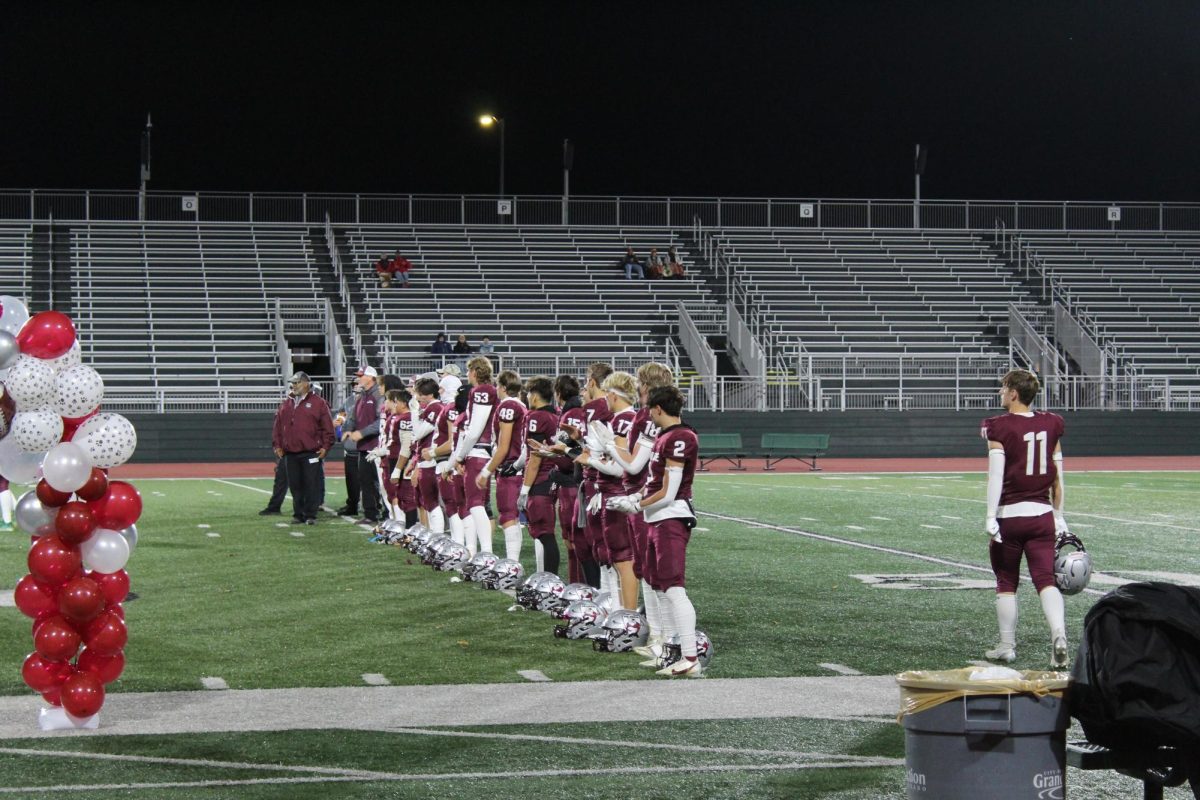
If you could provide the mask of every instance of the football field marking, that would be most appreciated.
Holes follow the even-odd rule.
[[[0,592],[0,607],[15,607],[14,590],[5,590]]]
[[[372,686],[383,686],[390,685],[390,681],[383,675],[378,673],[365,673],[361,676],[365,684]]]
[[[552,680],[542,672],[538,670],[518,670],[517,674],[529,681],[534,682],[548,682]]]
[[[863,674],[863,673],[847,666],[835,663],[819,663],[818,666],[824,669],[840,674],[854,676]]]
[[[201,677],[201,683],[205,689],[216,691],[226,690],[229,688],[227,683],[223,678],[217,677]]]

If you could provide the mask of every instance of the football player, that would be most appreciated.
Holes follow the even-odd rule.
[[[578,524],[577,509],[578,488],[581,481],[582,469],[560,453],[543,454],[557,467],[550,474],[551,481],[557,488],[557,509],[562,539],[567,550],[569,582],[587,582],[591,585],[599,586],[590,582],[583,572],[575,544],[582,535]],[[569,375],[560,375],[555,379],[554,392],[560,404],[559,422],[552,441],[561,442],[563,438],[569,439],[573,423],[582,424],[584,418],[578,380]]]
[[[421,378],[415,385],[415,397],[409,402],[409,408],[414,420],[413,436],[418,457],[417,470],[417,495],[420,508],[425,515],[424,524],[435,534],[443,534],[445,529],[445,516],[439,504],[434,441],[438,421],[443,407],[438,397],[439,390],[438,383],[431,378]]]
[[[523,426],[526,408],[519,398],[522,389],[520,377],[515,371],[505,370],[498,375],[496,389],[499,402],[492,418],[492,437],[495,447],[490,459],[475,478],[476,489],[485,490],[490,476],[498,471],[496,483],[496,500],[500,525],[504,533],[506,558],[519,561],[522,541],[517,500],[524,480],[516,467],[521,458]]]
[[[405,528],[412,527],[417,521],[417,505],[416,489],[410,480],[402,480],[410,461],[413,443],[413,423],[409,405],[413,398],[409,390],[392,390],[386,394],[386,403],[391,415],[388,434],[389,452],[385,468],[388,478],[389,497],[398,512],[393,518],[405,521]]]
[[[988,446],[987,507],[984,530],[989,539],[989,556],[996,579],[996,606],[1001,643],[985,653],[989,660],[1010,662],[1016,659],[1015,636],[1018,612],[1016,596],[1021,558],[1023,553],[1051,633],[1051,665],[1059,669],[1068,666],[1069,657],[1063,598],[1055,583],[1054,570],[1056,534],[1068,532],[1063,513],[1062,454],[1060,440],[1064,433],[1064,420],[1056,414],[1029,408],[1041,387],[1036,376],[1027,370],[1012,370],[1003,377],[999,393],[1001,405],[1007,413],[983,420],[981,434]]]
[[[586,465],[586,456],[581,453],[575,460],[584,469],[577,499],[577,521],[581,521],[582,532],[579,553],[581,567],[590,584],[611,595],[616,602],[620,598],[603,531],[603,497],[598,484],[599,476],[597,469]],[[589,365],[583,389],[582,426],[576,425],[571,432],[576,442],[582,443],[592,422],[607,423],[611,417],[601,384],[613,371],[612,366],[601,361]],[[617,610],[615,602],[612,610]]]
[[[642,567],[647,580],[657,595],[664,637],[668,641],[678,635],[681,658],[667,663],[657,674],[673,677],[681,676],[698,677],[703,671],[697,655],[695,610],[685,589],[686,548],[696,520],[692,506],[692,482],[698,459],[698,436],[694,430],[681,421],[684,398],[675,386],[657,388],[647,393],[647,408],[652,422],[661,429],[652,450],[644,493],[611,498],[608,502],[615,509],[629,513],[642,511],[648,524],[647,560]]]
[[[491,521],[486,512],[490,491],[490,476],[485,474],[482,483],[476,481],[490,461],[494,447],[493,432],[493,417],[498,407],[498,396],[496,388],[492,383],[493,369],[491,361],[483,356],[476,356],[467,362],[467,374],[469,386],[467,409],[456,444],[449,458],[451,468],[464,476],[466,502],[480,550],[493,553]]]
[[[524,417],[524,439],[527,458],[517,505],[524,511],[528,521],[529,532],[535,542],[535,559],[537,571],[548,571],[557,574],[560,560],[558,545],[554,535],[556,488],[551,476],[558,470],[552,458],[541,456],[542,449],[536,446],[550,442],[558,428],[558,416],[551,402],[554,387],[547,376],[535,376],[525,385],[530,409]]]

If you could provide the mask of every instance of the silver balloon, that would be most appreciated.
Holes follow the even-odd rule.
[[[21,299],[8,295],[0,295],[0,330],[15,336],[29,319],[29,313],[25,304]]]
[[[70,493],[80,489],[88,480],[91,474],[92,462],[82,448],[72,442],[62,442],[51,447],[44,458],[42,465],[44,478],[51,487],[59,491]]]
[[[6,331],[0,330],[0,370],[6,370],[15,364],[20,354],[19,347],[14,335]]]
[[[84,566],[88,569],[103,573],[113,573],[123,569],[130,556],[130,546],[121,533],[99,527],[90,538],[80,544],[80,550]]]
[[[134,552],[138,539],[138,531],[135,523],[118,532],[125,538],[128,544],[130,553]]]
[[[59,509],[55,507],[46,507],[38,499],[35,491],[31,490],[22,495],[18,500],[14,512],[14,518],[18,527],[25,532],[35,536],[41,536],[55,532],[55,522]]]
[[[7,478],[11,483],[25,484],[32,483],[38,476],[43,456],[43,453],[29,453],[22,450],[15,437],[9,435],[0,440],[0,474]]]

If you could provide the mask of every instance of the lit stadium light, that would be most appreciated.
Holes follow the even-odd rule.
[[[481,127],[488,128],[495,126],[499,128],[500,150],[499,189],[499,195],[502,199],[505,195],[504,181],[505,173],[505,124],[504,119],[492,114],[484,114],[479,117],[479,123]]]

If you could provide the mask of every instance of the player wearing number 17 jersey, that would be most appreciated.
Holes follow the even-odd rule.
[[[1016,593],[1021,559],[1024,554],[1051,633],[1053,667],[1066,667],[1068,660],[1063,598],[1054,581],[1055,533],[1068,531],[1063,516],[1062,454],[1060,440],[1064,433],[1064,421],[1057,414],[1029,409],[1040,387],[1036,376],[1025,370],[1012,370],[1003,377],[999,394],[1005,414],[984,420],[981,433],[988,446],[987,508],[984,531],[990,538],[990,559],[996,579],[996,604],[1000,633],[1000,645],[986,653],[988,659],[1009,662],[1015,660],[1015,633],[1017,621]]]

